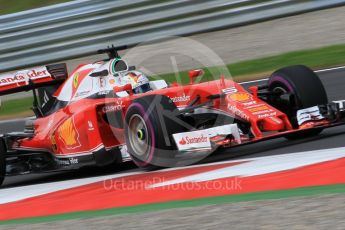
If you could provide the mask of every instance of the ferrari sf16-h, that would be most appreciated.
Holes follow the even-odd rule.
[[[344,124],[344,101],[329,102],[324,88],[316,73],[302,65],[286,67],[274,72],[266,84],[253,86],[246,90],[239,84],[222,76],[215,80],[203,82],[196,81],[204,72],[200,70],[189,71],[190,84],[182,85],[175,83],[168,84],[165,80],[151,80],[121,59],[116,48],[112,47],[98,52],[108,54],[108,59],[89,64],[80,65],[68,76],[65,64],[49,65],[0,76],[0,96],[21,91],[33,90],[33,111],[36,116],[25,119],[25,129],[21,132],[3,133],[0,138],[0,185],[6,176],[22,174],[76,169],[87,166],[102,166],[113,165],[130,160],[140,167],[145,168],[177,166],[221,148],[227,148],[282,137],[290,139],[316,135],[325,128]]]

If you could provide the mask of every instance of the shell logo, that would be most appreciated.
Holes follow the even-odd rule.
[[[250,94],[246,93],[245,93],[240,92],[236,93],[228,95],[228,98],[233,101],[238,102],[245,102],[250,101],[252,100],[252,96]]]
[[[81,145],[79,141],[79,134],[76,129],[72,118],[68,118],[59,128],[58,131],[60,139],[61,139],[66,146],[67,149],[73,149],[81,146]]]

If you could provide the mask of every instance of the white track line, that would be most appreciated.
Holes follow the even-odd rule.
[[[136,171],[138,172],[132,172],[115,174],[111,175],[91,177],[90,178],[74,179],[69,180],[30,185],[10,188],[0,189],[0,205],[6,203],[13,202],[26,199],[43,195],[59,191],[65,190],[95,183],[102,181],[105,182],[105,181],[123,177],[140,174],[142,174],[145,172]]]
[[[223,179],[223,178],[240,177],[248,177],[261,175],[296,169],[297,168],[304,167],[310,165],[317,164],[338,159],[345,157],[344,147],[339,148],[328,149],[294,153],[270,156],[260,157],[249,159],[243,159],[240,161],[226,161],[229,162],[244,162],[244,163],[230,166],[205,172],[195,174],[151,185],[152,188],[188,182],[199,182]]]
[[[318,73],[330,71],[342,69],[345,69],[345,66],[340,66],[342,67],[337,67],[325,69],[317,70],[314,72]]]
[[[338,67],[323,69],[314,71],[314,72],[319,73],[331,71],[335,70],[344,69],[345,69],[345,66],[340,66],[342,67]],[[269,78],[266,78],[262,79],[255,80],[249,81],[241,82],[238,84],[247,84],[259,82],[265,81],[269,80]]]
[[[270,78],[265,78],[263,79],[255,80],[243,82],[238,83],[240,84],[247,84],[259,82],[266,81]]]

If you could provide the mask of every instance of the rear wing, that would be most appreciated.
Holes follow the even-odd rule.
[[[68,75],[66,64],[56,64],[44,66],[36,67],[31,69],[23,70],[13,73],[6,74],[0,75],[0,96],[18,92],[31,90],[36,88],[60,84],[65,81]]]

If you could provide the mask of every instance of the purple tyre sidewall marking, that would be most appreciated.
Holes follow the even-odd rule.
[[[136,162],[137,165],[141,167],[145,167],[145,166],[149,165],[152,160],[154,154],[155,148],[155,139],[153,126],[151,122],[148,118],[149,116],[146,112],[144,108],[140,103],[136,102],[135,101],[128,109],[128,110],[133,107],[137,108],[140,112],[149,130],[150,135],[151,139],[151,146],[149,155],[147,159],[148,160],[146,160],[142,162]]]
[[[286,86],[288,89],[290,94],[291,93],[295,93],[294,88],[291,83],[287,81],[287,80],[280,76],[274,76],[273,79],[270,79],[269,84],[270,85],[274,83],[275,82],[279,82]]]

